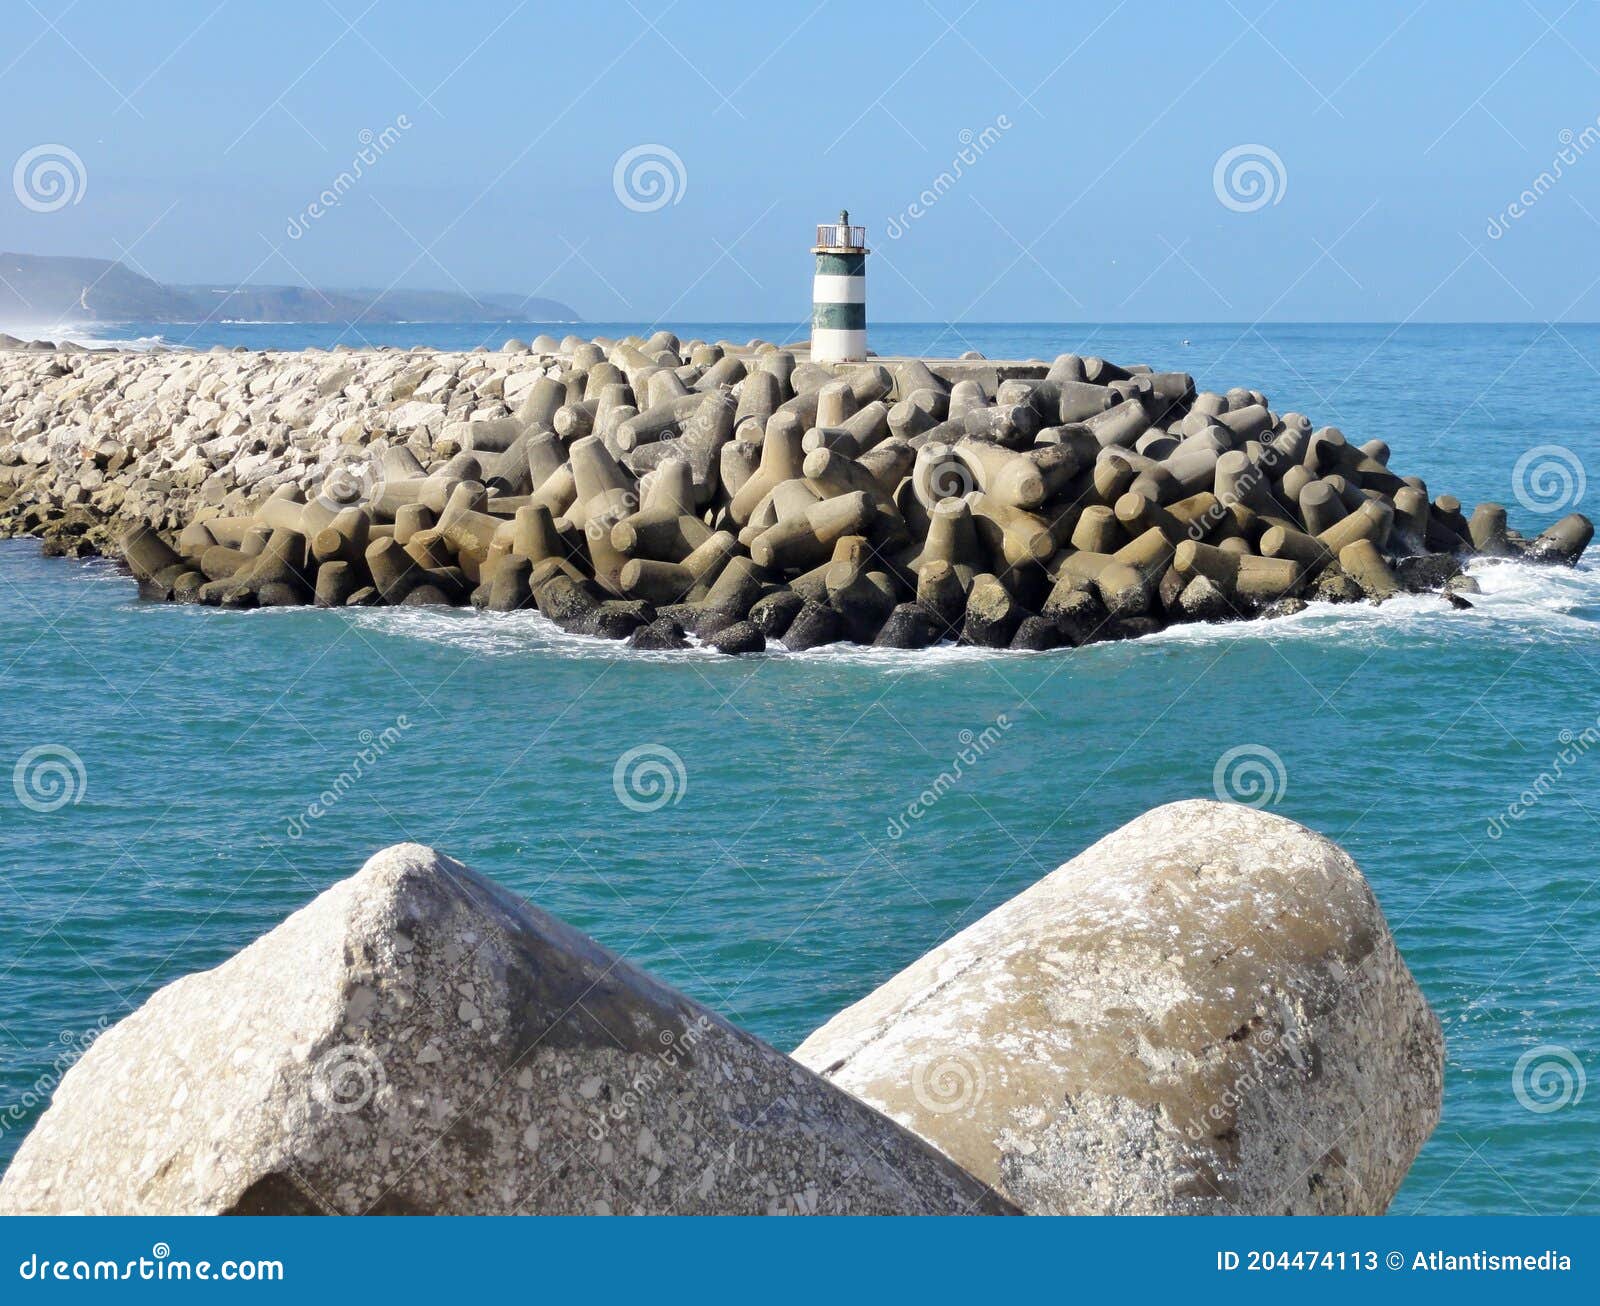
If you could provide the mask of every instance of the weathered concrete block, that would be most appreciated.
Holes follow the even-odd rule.
[[[922,958],[812,1034],[795,1052],[796,1058],[907,1126],[1031,1213],[1380,1213],[1439,1117],[1443,1064],[1441,1028],[1408,971],[1364,877],[1346,853],[1319,835],[1281,817],[1239,805],[1189,800],[1157,808],[1118,830]]]
[[[0,1213],[945,1213],[1006,1211],[1007,1204],[928,1145],[815,1075],[507,890],[430,849],[408,844],[388,849],[220,967],[173,982],[100,1037],[69,1073],[0,1184]]]

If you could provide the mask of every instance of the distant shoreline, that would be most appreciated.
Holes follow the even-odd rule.
[[[0,252],[0,320],[48,323],[57,331],[71,324],[112,325],[131,322],[174,325],[221,322],[218,310],[225,303],[231,309],[228,320],[280,325],[358,326],[362,324],[577,322],[582,316],[567,303],[544,297],[506,292],[257,284],[163,284],[130,269],[121,262],[95,258]]]

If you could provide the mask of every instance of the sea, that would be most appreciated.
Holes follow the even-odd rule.
[[[1446,1036],[1444,1115],[1391,1208],[1394,1213],[1599,1213],[1600,1071],[1600,572],[1481,561],[1470,568],[1484,591],[1463,611],[1430,596],[1309,611],[1269,623],[1187,626],[1134,642],[1031,655],[945,647],[917,654],[834,647],[798,655],[643,654],[560,632],[538,615],[405,610],[231,612],[139,602],[132,581],[105,562],[44,559],[33,541],[0,542],[0,697],[7,722],[0,816],[0,1163],[8,1158],[81,1048],[165,983],[220,963],[388,843],[431,844],[500,881],[784,1050],[918,957],[1127,820],[1176,798],[1215,797],[1265,807],[1330,836],[1358,859]],[[1192,372],[1201,388],[1252,387],[1357,441],[1387,440],[1394,467],[1470,504],[1493,498],[1530,534],[1573,509],[1595,515],[1600,326],[1560,324],[1031,324],[873,324],[878,353],[1050,358],[1068,351]],[[97,330],[97,342],[290,349],[334,344],[497,348],[510,336],[628,333],[647,324],[409,324],[349,329],[297,325],[128,323]],[[794,323],[673,323],[682,338],[794,340]]]

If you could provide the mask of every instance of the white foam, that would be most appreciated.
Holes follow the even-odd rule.
[[[374,633],[420,640],[484,656],[516,656],[533,652],[580,660],[613,660],[729,662],[728,658],[690,635],[689,650],[635,650],[618,641],[566,632],[539,612],[483,613],[447,608],[356,609],[351,618]],[[900,650],[863,647],[841,642],[792,654],[778,642],[770,642],[767,655],[797,662],[867,666],[891,671],[917,665],[945,665],[1004,657],[1013,658],[1037,655],[944,644],[925,650]],[[293,612],[288,608],[257,610],[261,612]]]
[[[621,656],[646,660],[683,659],[685,652],[654,652],[629,649],[620,641],[569,633],[538,612],[491,613],[439,607],[358,609],[349,614],[358,625],[375,633],[423,641],[481,656],[515,656],[535,652],[571,659],[612,661]],[[721,656],[711,651],[694,649],[689,655],[710,658]]]
[[[158,335],[136,337],[129,339],[102,339],[97,343],[103,347],[113,347],[142,352],[146,352],[170,344],[164,336]]]
[[[947,642],[924,650],[883,649],[839,643],[791,654],[775,641],[764,656],[820,666],[854,666],[887,672],[943,669],[964,664],[1043,657],[1088,656],[1152,645],[1201,645],[1253,640],[1312,642],[1342,641],[1358,646],[1385,645],[1400,639],[1490,638],[1516,643],[1571,637],[1600,638],[1600,569],[1535,566],[1518,562],[1478,560],[1467,569],[1483,590],[1467,597],[1473,608],[1457,610],[1437,595],[1402,595],[1382,605],[1313,603],[1300,613],[1267,621],[1175,625],[1137,642],[1100,644],[1081,651],[1059,650],[1044,653],[976,648]],[[523,656],[532,653],[577,660],[728,661],[692,637],[689,651],[635,651],[622,642],[568,633],[538,612],[486,613],[440,607],[355,609],[339,614],[373,635],[415,640],[486,657]],[[303,614],[306,609],[268,608],[242,614],[265,620]]]
[[[147,352],[168,344],[167,338],[160,334],[130,337],[112,334],[120,324],[90,324],[69,328],[73,333],[69,338],[75,342],[93,348],[111,348],[139,352]]]
[[[1543,617],[1561,621],[1574,621],[1585,628],[1594,628],[1600,618],[1600,566],[1586,561],[1575,568],[1531,565],[1527,563],[1483,560],[1473,563],[1469,570],[1484,592],[1473,600],[1487,611],[1496,611],[1531,619]]]
[[[125,324],[113,323],[84,323],[74,322],[9,324],[0,321],[0,333],[26,341],[44,339],[56,344],[71,343],[93,348],[114,348],[145,352],[167,343],[162,335],[130,337],[115,335],[116,329]]]
[[[1462,636],[1501,638],[1514,642],[1557,636],[1600,636],[1600,571],[1590,564],[1572,568],[1483,559],[1473,561],[1466,570],[1480,585],[1482,593],[1465,595],[1472,608],[1459,610],[1437,595],[1401,595],[1382,605],[1312,603],[1303,612],[1269,621],[1175,625],[1149,638],[1156,642],[1228,642],[1244,639],[1295,640],[1348,639],[1361,644],[1385,643],[1396,637],[1443,638]]]

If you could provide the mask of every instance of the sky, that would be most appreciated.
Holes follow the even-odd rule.
[[[1550,0],[1314,4],[1259,0],[1026,4],[983,0],[547,3],[414,4],[404,0],[174,0],[156,5],[8,0],[0,55],[1,153],[13,186],[0,189],[0,249],[118,258],[158,281],[513,291],[562,299],[589,320],[800,321],[808,312],[814,227],[846,207],[868,230],[870,316],[895,321],[1588,321],[1600,315],[1600,5]]]

